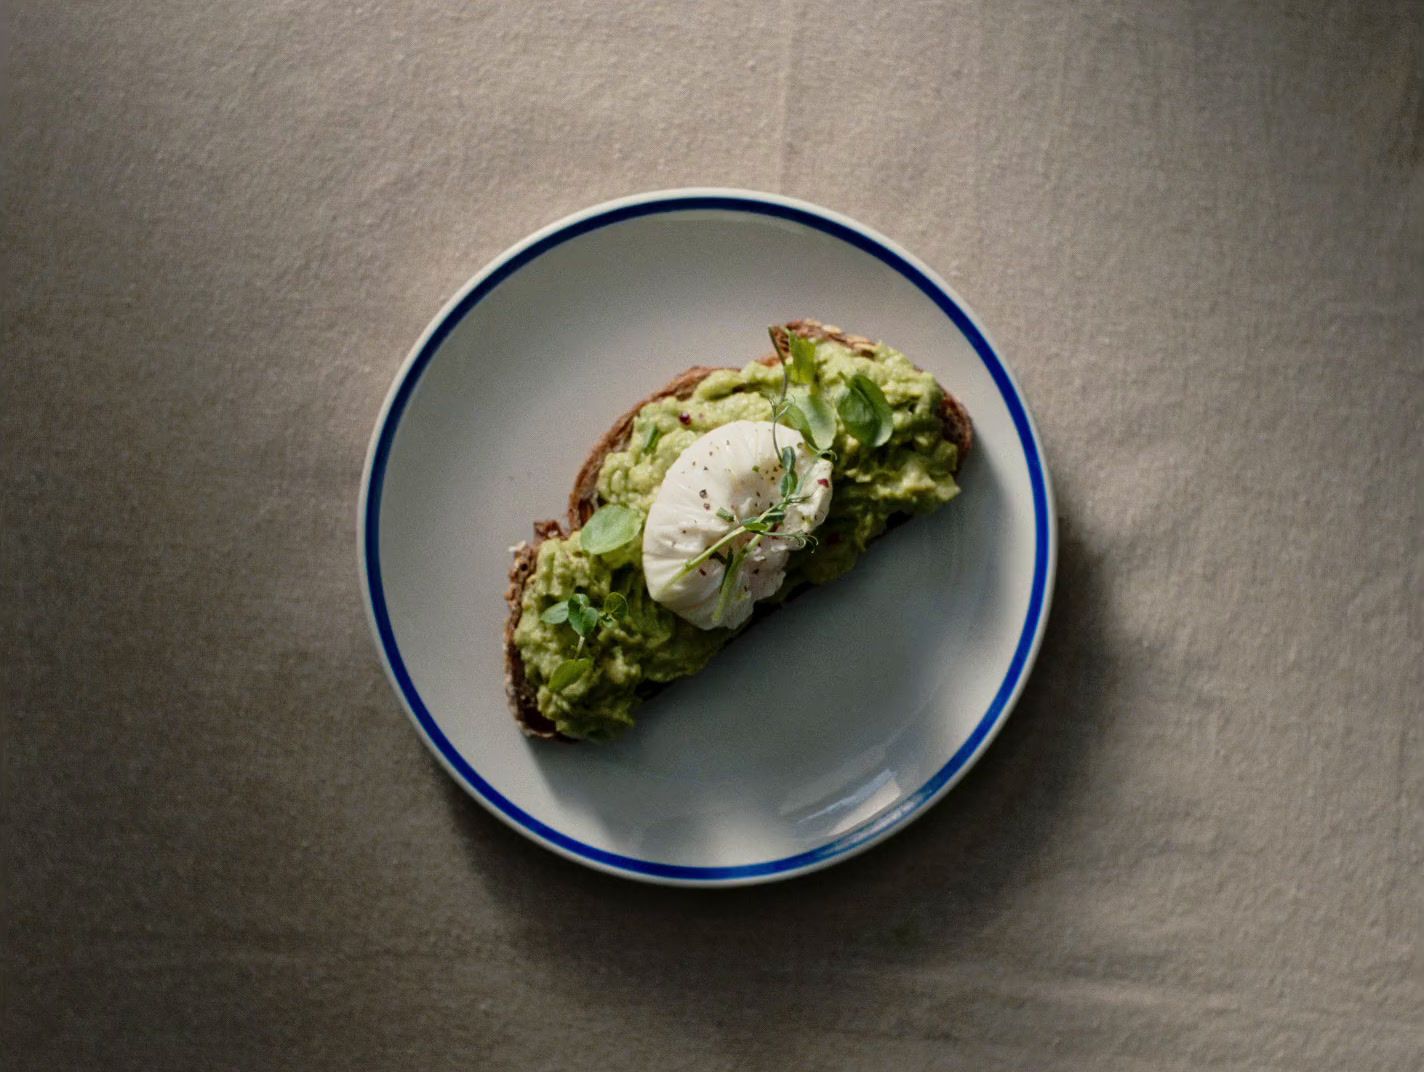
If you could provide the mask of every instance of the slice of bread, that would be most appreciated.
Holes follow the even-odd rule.
[[[647,403],[670,397],[687,398],[708,375],[720,369],[695,365],[643,399],[622,415],[594,446],[578,472],[568,503],[566,525],[556,520],[534,522],[534,540],[516,546],[505,599],[511,609],[504,633],[507,694],[515,719],[527,735],[570,742],[538,708],[535,690],[526,681],[522,660],[513,636],[520,620],[524,587],[536,568],[538,546],[546,539],[565,536],[581,527],[599,507],[598,478],[607,455],[626,448],[636,416]],[[863,356],[873,356],[877,345],[867,338],[847,334],[833,326],[825,326],[811,319],[790,321],[783,328],[815,341],[833,341]],[[941,414],[945,438],[957,445],[960,464],[973,444],[972,423],[963,405],[945,390]],[[779,359],[775,353],[761,359],[766,364],[773,364]],[[759,615],[770,611],[759,608]]]

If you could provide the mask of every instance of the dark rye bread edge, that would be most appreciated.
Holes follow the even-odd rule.
[[[561,537],[581,527],[597,508],[597,481],[606,456],[626,447],[636,415],[649,403],[670,397],[685,398],[709,375],[720,368],[695,365],[626,411],[595,445],[581,467],[568,502],[567,527],[555,520],[534,522],[534,540],[516,546],[506,596],[510,611],[504,633],[506,677],[506,691],[514,717],[527,735],[565,741],[574,740],[558,732],[555,724],[537,709],[537,694],[525,678],[522,660],[514,641],[514,632],[521,618],[523,589],[535,570],[538,547],[546,538]],[[812,339],[834,341],[863,356],[872,356],[877,345],[867,338],[851,335],[811,319],[790,321],[785,328]],[[964,406],[940,385],[945,394],[941,415],[947,439],[957,444],[960,462],[973,444],[972,423]],[[779,359],[774,353],[760,360],[770,365]]]

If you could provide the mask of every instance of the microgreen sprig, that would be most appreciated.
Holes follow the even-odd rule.
[[[772,425],[784,422],[800,432],[807,442],[823,456],[828,456],[837,430],[835,411],[820,390],[816,361],[816,347],[812,340],[787,328],[773,328],[768,330],[782,370],[781,391],[772,408]]]
[[[754,539],[732,556],[734,562],[764,537],[783,539],[798,549],[815,544],[816,538],[809,533],[801,531],[782,533],[775,530],[784,521],[791,506],[806,502],[810,496],[798,493],[800,486],[800,476],[795,467],[795,451],[791,445],[780,448],[780,464],[783,471],[779,486],[780,498],[761,512],[738,520],[729,510],[719,509],[716,516],[734,526],[708,548],[686,561],[676,576],[681,579],[711,559],[721,557],[722,550],[742,535],[752,533]],[[728,573],[734,572],[729,566]]]
[[[732,526],[709,547],[685,561],[677,575],[681,579],[713,557],[724,565],[713,620],[721,622],[725,617],[747,558],[762,540],[784,540],[796,550],[817,544],[811,532],[776,532],[793,506],[810,498],[800,492],[800,474],[796,470],[796,449],[776,442],[776,428],[785,419],[823,457],[830,457],[830,444],[836,434],[836,415],[816,388],[816,344],[787,328],[782,336],[774,326],[770,334],[782,367],[782,393],[772,404],[772,447],[782,467],[778,499],[759,513],[738,519],[728,508],[721,507],[715,514]],[[747,533],[751,538],[739,547],[731,546]],[[797,397],[792,397],[792,381],[796,383]]]
[[[595,607],[585,593],[577,591],[567,599],[553,604],[540,615],[540,620],[551,625],[568,624],[578,637],[578,644],[573,658],[564,660],[555,669],[548,681],[550,689],[557,692],[562,691],[584,676],[593,667],[593,660],[583,655],[586,643],[600,628],[609,627],[626,620],[630,609],[626,598],[621,592],[612,592],[605,598],[601,607]]]
[[[835,457],[829,449],[836,431],[836,416],[816,386],[815,343],[791,330],[772,328],[770,333],[782,371],[781,393],[772,404],[772,445],[782,467],[778,500],[757,514],[739,519],[727,508],[718,508],[716,516],[731,526],[716,542],[686,561],[676,576],[682,578],[714,558],[725,566],[713,619],[722,622],[731,603],[744,562],[763,539],[781,539],[797,550],[816,545],[818,539],[806,531],[777,532],[792,506],[808,501],[809,495],[800,493],[801,477],[796,468],[795,448],[778,444],[776,430],[783,419],[800,431],[808,444],[823,458]],[[740,547],[731,546],[748,533],[751,537]],[[797,397],[792,397],[792,381],[796,384]]]
[[[780,500],[757,515],[743,519],[705,552],[689,561],[680,572],[679,577],[696,568],[742,534],[751,533],[750,539],[722,559],[725,566],[713,619],[719,622],[724,620],[735,593],[737,582],[745,562],[757,545],[765,538],[781,538],[797,549],[815,545],[818,538],[805,531],[783,533],[775,531],[785,519],[790,507],[808,500],[809,495],[799,494],[800,476],[796,470],[794,447],[781,447],[780,460],[783,471],[779,487]],[[732,518],[729,510],[723,519]]]

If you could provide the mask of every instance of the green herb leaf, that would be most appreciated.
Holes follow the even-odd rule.
[[[549,688],[554,691],[562,691],[584,676],[592,667],[593,661],[587,657],[562,661],[555,669],[548,682]]]
[[[568,620],[570,625],[578,636],[586,639],[596,631],[599,623],[600,612],[588,604],[586,596],[582,602],[576,603],[571,599]]]
[[[625,596],[619,592],[611,592],[604,601],[603,608],[604,614],[616,621],[620,621],[626,618],[629,612],[629,605]]]
[[[540,616],[541,621],[550,624],[561,624],[569,619],[569,602],[565,600],[556,603],[547,608]]]
[[[799,484],[799,476],[795,467],[795,455],[792,446],[782,448],[780,457],[783,473],[780,483],[780,493],[784,499],[794,494]]]
[[[745,556],[744,552],[738,551],[732,557],[731,561],[727,566],[721,581],[717,603],[714,610],[713,621],[720,625],[725,619],[736,589],[738,579]]]
[[[883,393],[877,384],[862,374],[856,374],[850,380],[838,403],[838,412],[848,431],[866,446],[872,448],[882,445],[889,439],[893,429],[893,413]]]
[[[580,544],[585,552],[596,555],[606,554],[628,543],[637,536],[642,526],[643,516],[637,511],[623,505],[611,504],[599,509],[581,529]]]
[[[815,383],[817,375],[816,356],[816,346],[812,341],[787,329],[789,355],[791,360],[790,375],[792,382],[809,385]]]
[[[649,431],[643,445],[643,453],[652,453],[662,435],[662,429],[658,426],[654,425]]]
[[[717,517],[722,520],[729,523],[734,523],[736,519],[735,515],[730,511],[725,508],[719,508],[716,512]]]
[[[800,407],[789,401],[780,407],[779,413],[774,411],[774,423],[782,423],[798,431],[805,438],[809,439],[811,434],[808,420]]]
[[[800,412],[802,420],[800,424],[792,424],[816,450],[828,449],[833,442],[837,429],[836,413],[818,389],[812,388],[797,388],[792,395],[796,408]]]

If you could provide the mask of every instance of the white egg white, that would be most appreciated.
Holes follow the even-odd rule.
[[[643,566],[651,597],[699,628],[738,627],[751,615],[754,603],[776,592],[783,582],[791,546],[785,535],[812,531],[824,521],[831,502],[831,463],[817,456],[794,429],[765,422],[735,421],[709,432],[687,447],[669,469],[648,514],[643,537]],[[758,514],[780,500],[781,464],[777,448],[793,447],[803,502],[791,505],[777,535],[768,535],[751,546],[720,620],[717,613],[725,565],[715,558],[684,574],[686,564],[721,539],[735,526],[719,510],[741,520]],[[725,549],[731,551],[752,545],[752,534],[744,533]]]

